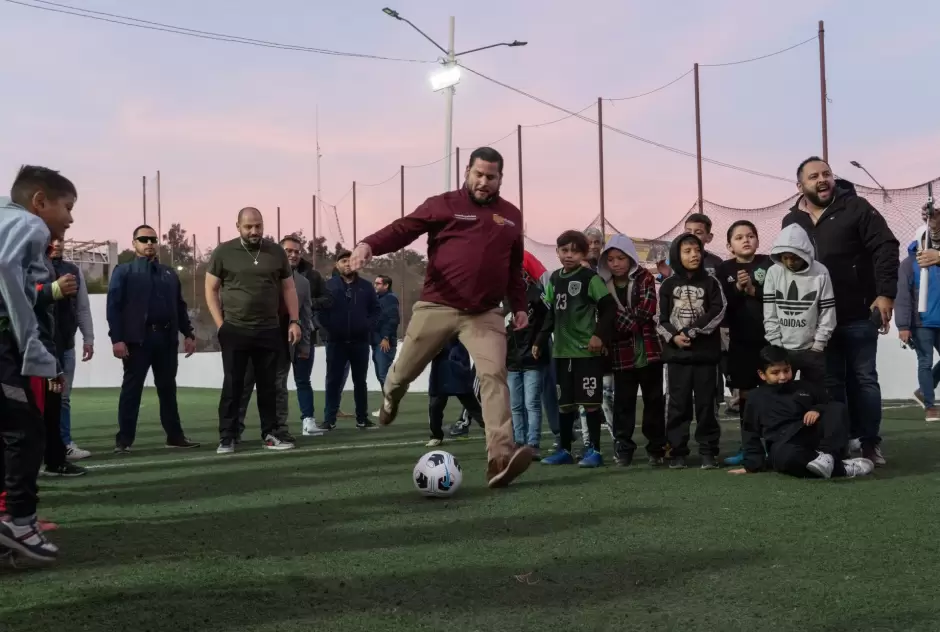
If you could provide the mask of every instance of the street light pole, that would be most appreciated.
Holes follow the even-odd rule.
[[[446,89],[445,102],[445,155],[447,158],[444,162],[444,167],[445,177],[443,190],[446,192],[451,190],[451,182],[450,157],[452,154],[453,132],[453,102],[455,91],[455,86],[451,86]],[[453,67],[455,63],[455,17],[450,15],[449,22],[449,31],[447,65],[449,67]]]
[[[450,191],[451,184],[450,158],[453,152],[453,100],[455,92],[455,85],[459,82],[460,76],[457,58],[463,55],[501,46],[514,47],[524,46],[528,43],[516,40],[509,42],[503,42],[467,50],[461,53],[455,53],[455,19],[452,15],[449,20],[449,29],[448,48],[444,48],[410,21],[403,17],[396,11],[387,7],[382,9],[385,14],[397,20],[407,23],[445,55],[441,60],[446,77],[438,78],[438,82],[432,81],[435,91],[445,90],[445,191]]]

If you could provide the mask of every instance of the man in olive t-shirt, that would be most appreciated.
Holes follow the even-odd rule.
[[[279,323],[279,309],[282,299],[289,316],[288,342],[292,345],[301,340],[298,301],[291,268],[284,250],[276,243],[263,239],[263,217],[257,209],[249,207],[239,211],[237,225],[240,237],[220,244],[212,253],[206,276],[206,298],[208,308],[218,328],[218,337],[222,352],[224,379],[219,408],[220,455],[234,453],[240,404],[249,362],[253,365],[256,377],[256,388],[263,444],[266,449],[281,450],[292,448],[293,444],[276,437],[276,374],[279,354],[284,352]]]

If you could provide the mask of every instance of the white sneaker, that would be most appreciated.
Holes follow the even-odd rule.
[[[842,461],[846,471],[846,477],[851,478],[870,475],[874,470],[875,466],[871,460],[863,458],[854,458]]]
[[[307,417],[302,420],[302,436],[320,436],[326,433],[321,429],[316,425],[316,420],[312,417]]]
[[[91,457],[93,455],[90,451],[79,448],[73,441],[65,447],[67,448],[66,457],[67,460],[72,462],[77,461]]]
[[[265,437],[263,444],[263,447],[268,450],[281,451],[294,449],[295,445],[294,444],[280,439],[270,434]]]
[[[850,439],[848,443],[848,448],[850,455],[856,455],[860,456],[862,447],[861,444],[860,439],[856,438],[854,439]]]
[[[217,454],[223,455],[224,454],[231,454],[235,453],[235,445],[234,440],[230,439],[222,439],[217,448]]]
[[[832,456],[825,453],[819,452],[817,458],[807,464],[805,468],[819,478],[830,479],[834,468],[834,460]]]
[[[371,415],[374,418],[379,418],[380,412],[379,410],[372,412]]]
[[[425,447],[429,447],[431,448],[438,447],[443,444],[443,440],[441,439],[431,438],[425,445]]]

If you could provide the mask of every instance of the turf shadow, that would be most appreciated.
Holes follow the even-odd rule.
[[[318,628],[336,631],[348,629],[428,629],[429,623],[467,625],[469,619],[490,619],[512,613],[515,618],[530,617],[531,624],[548,623],[551,617],[600,605],[622,604],[623,608],[610,614],[610,629],[619,629],[648,615],[628,608],[630,599],[651,593],[680,593],[687,582],[702,573],[732,572],[740,567],[766,563],[762,553],[729,549],[706,550],[686,548],[675,551],[647,550],[625,552],[622,556],[573,556],[533,563],[525,568],[517,564],[447,567],[448,578],[436,577],[426,569],[324,578],[305,574],[267,575],[260,577],[226,574],[222,566],[199,586],[139,585],[125,589],[78,587],[59,603],[45,604],[40,611],[10,609],[4,615],[5,631],[18,632],[40,627],[58,632],[84,632],[90,626],[97,632],[123,631],[194,630],[217,632],[262,626],[285,630]],[[347,623],[340,628],[339,618]]]

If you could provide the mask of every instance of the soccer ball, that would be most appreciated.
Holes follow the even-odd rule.
[[[413,480],[416,488],[422,495],[430,497],[451,497],[459,488],[462,481],[462,470],[456,458],[451,454],[445,451],[435,450],[423,455],[418,461],[413,471]]]

